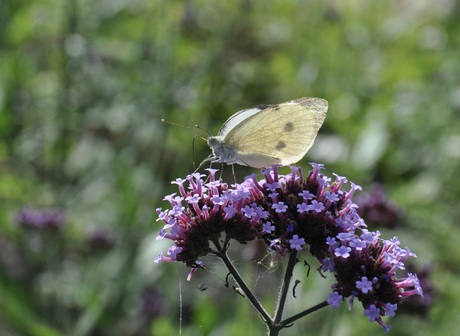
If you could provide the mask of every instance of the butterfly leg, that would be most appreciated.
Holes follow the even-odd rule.
[[[230,165],[232,166],[232,173],[234,180],[236,186],[237,182],[234,168],[234,164]]]

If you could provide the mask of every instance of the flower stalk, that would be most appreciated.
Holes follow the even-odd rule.
[[[270,315],[268,314],[254,294],[247,285],[227,255],[227,250],[223,249],[218,241],[213,242],[216,247],[218,251],[217,256],[221,258],[224,263],[238,285],[252,304],[262,317],[266,323],[270,323],[271,319]]]

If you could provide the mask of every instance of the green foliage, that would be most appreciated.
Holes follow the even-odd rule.
[[[182,310],[182,335],[265,335],[264,325],[237,294],[223,286],[225,275],[211,269],[187,283],[183,265],[152,264],[158,252],[168,246],[153,240],[160,228],[154,212],[165,195],[175,191],[169,182],[193,171],[192,132],[159,122],[163,118],[192,127],[196,123],[212,134],[235,111],[263,103],[277,103],[304,96],[324,97],[330,103],[329,113],[314,147],[300,165],[307,167],[308,160],[325,163],[329,171],[345,176],[364,187],[378,181],[405,213],[405,223],[396,233],[382,230],[388,238],[396,234],[419,256],[420,264],[431,263],[437,293],[428,323],[419,321],[417,317],[406,315],[394,318],[392,335],[452,335],[460,333],[454,314],[459,311],[459,260],[460,182],[460,83],[460,5],[454,1],[297,1],[293,0],[189,1],[136,1],[38,0],[31,2],[1,0],[0,5],[0,335],[177,335]],[[285,331],[286,335],[369,334],[379,327],[366,321],[356,306],[353,311],[320,312]],[[63,209],[67,217],[62,229],[51,232],[27,230],[15,223],[15,214],[22,207]],[[303,300],[313,306],[309,295],[328,293],[315,271],[302,283],[314,282],[316,288],[298,289],[295,307]],[[266,281],[276,287],[271,271],[255,272],[247,259],[241,259],[258,288]],[[90,238],[94,229],[109,231],[109,245],[94,249]],[[196,139],[194,148],[195,160],[199,162],[210,153],[205,143]],[[240,179],[255,169],[235,167]],[[261,300],[269,300],[276,290],[261,292]],[[213,286],[202,293],[196,288],[203,282]],[[147,296],[148,314],[142,308]]]

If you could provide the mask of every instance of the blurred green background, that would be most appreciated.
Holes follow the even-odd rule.
[[[403,216],[397,229],[381,228],[383,238],[397,236],[418,255],[415,267],[431,266],[430,280],[436,291],[425,318],[401,312],[387,322],[393,325],[390,335],[458,335],[460,311],[460,206],[460,3],[454,0],[326,1],[274,0],[217,1],[207,0],[39,0],[33,1],[1,0],[0,9],[0,335],[180,335],[265,335],[264,326],[247,301],[224,286],[226,271],[218,260],[207,260],[208,271],[200,271],[187,283],[188,269],[181,264],[153,263],[154,258],[170,244],[154,240],[162,225],[156,221],[155,208],[168,205],[161,199],[176,190],[169,181],[193,172],[192,131],[159,122],[161,118],[193,127],[196,122],[213,135],[233,112],[263,103],[277,103],[304,96],[323,97],[330,102],[329,113],[312,150],[299,164],[307,169],[309,160],[324,163],[328,176],[335,172],[368,189],[375,182],[382,184],[388,199],[398,206]],[[383,333],[377,324],[368,322],[359,303],[349,312],[344,305],[338,311],[328,307],[296,323],[283,335],[365,335]],[[257,264],[266,252],[251,245],[243,248],[234,243],[234,261],[271,310],[283,265]],[[332,279],[323,280],[314,269],[319,266],[312,259],[309,279],[299,268],[297,298],[290,297],[286,317],[326,299]],[[22,210],[64,214],[62,226],[49,230],[18,224],[17,213]],[[206,142],[196,139],[194,154],[198,162],[210,154]],[[236,166],[239,179],[256,170]],[[202,292],[197,288],[202,284],[209,289]]]

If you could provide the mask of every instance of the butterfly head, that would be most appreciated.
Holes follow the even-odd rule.
[[[212,152],[212,156],[213,160],[220,162],[224,162],[230,164],[234,163],[236,160],[236,151],[232,148],[227,145],[224,140],[225,140],[223,136],[216,135],[218,136],[212,136],[208,137],[207,142]]]

